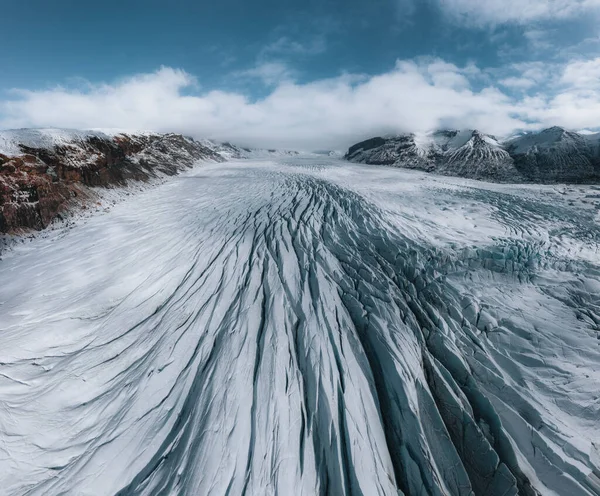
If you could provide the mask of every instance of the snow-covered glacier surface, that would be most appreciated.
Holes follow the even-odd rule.
[[[199,166],[190,173],[120,203],[109,212],[18,247],[0,260],[0,493],[14,495],[157,495],[162,494],[203,495],[377,494],[384,495],[589,495],[600,494],[600,262],[598,251],[597,191],[592,187],[508,186],[437,177],[414,171],[359,166],[324,158],[283,158],[278,162],[237,162]]]

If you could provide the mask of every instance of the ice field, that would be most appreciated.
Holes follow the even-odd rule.
[[[589,186],[510,186],[435,176],[413,171],[351,164],[330,158],[283,158],[278,161],[242,161],[198,166],[188,173],[122,201],[110,210],[21,245],[4,254],[0,263],[0,494],[15,495],[326,495],[600,495],[600,255],[598,251],[600,190]]]

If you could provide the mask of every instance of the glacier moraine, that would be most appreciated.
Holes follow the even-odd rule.
[[[360,166],[323,158],[285,158],[278,162],[235,162],[203,166],[120,203],[110,211],[15,248],[0,261],[0,494],[21,495],[243,495],[514,495],[600,495],[600,326],[599,190],[592,187],[494,185],[397,169]]]

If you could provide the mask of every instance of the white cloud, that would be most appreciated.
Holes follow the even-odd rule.
[[[508,77],[508,78],[501,80],[500,83],[502,86],[513,89],[522,90],[527,90],[535,86],[536,82],[532,79],[524,77]]]
[[[534,28],[530,28],[525,30],[523,34],[529,43],[530,47],[535,50],[546,50],[552,48],[552,44],[551,40],[552,32],[545,29]]]
[[[557,93],[548,100],[545,121],[553,121],[565,126],[577,128],[600,128],[600,57],[591,60],[573,61],[566,65],[557,84]]]
[[[561,80],[562,83],[568,86],[580,89],[600,89],[600,57],[590,60],[574,61],[567,65],[562,75]]]
[[[491,71],[499,78],[499,84],[506,88],[513,90],[527,91],[533,89],[546,88],[555,78],[555,72],[560,70],[560,67],[555,64],[538,62],[526,62],[509,65],[498,70]]]
[[[600,125],[600,58],[589,60],[572,61],[561,68],[555,66],[554,69],[557,73],[553,76],[548,76],[546,93],[540,93],[533,96],[524,98],[520,105],[521,109],[520,113],[523,117],[536,122],[543,126],[558,125],[573,129],[589,128],[598,129]]]
[[[512,64],[512,69],[518,73],[521,77],[528,78],[538,83],[550,80],[552,75],[552,74],[556,69],[556,65],[548,62],[523,62],[523,63]]]
[[[425,77],[429,76],[431,84],[438,87],[445,87],[459,89],[464,89],[469,88],[470,84],[468,76],[473,75],[468,71],[473,67],[471,66],[462,70],[453,64],[448,63],[441,60],[434,60],[427,64],[421,64],[420,71]]]
[[[600,59],[572,63],[564,67],[557,78],[541,82],[554,89],[546,94],[533,94],[515,100],[491,84],[483,85],[487,77],[475,66],[459,67],[437,59],[398,61],[393,70],[376,76],[347,75],[305,84],[279,79],[268,96],[254,101],[241,93],[217,91],[200,93],[195,78],[183,71],[165,68],[151,74],[139,75],[110,84],[89,85],[82,91],[59,87],[42,91],[19,90],[8,100],[0,103],[0,127],[42,127],[147,129],[180,132],[194,136],[234,141],[244,145],[307,149],[343,148],[360,139],[387,132],[424,131],[440,127],[476,128],[498,135],[507,135],[516,129],[531,128],[557,124],[572,128],[597,128],[600,124],[600,90],[596,78],[600,69]],[[538,64],[522,65],[515,78],[548,78]]]
[[[282,81],[292,80],[294,73],[285,63],[277,61],[270,62],[261,62],[249,69],[233,73],[233,76],[237,78],[256,78],[260,80],[266,85],[271,86],[281,82]]]
[[[308,42],[304,43],[291,39],[287,36],[283,36],[263,48],[260,55],[264,57],[271,55],[286,55],[291,54],[310,55],[314,55],[322,53],[326,50],[326,42],[324,36],[317,36]]]
[[[463,22],[476,25],[493,25],[506,23],[523,24],[541,20],[554,20],[571,18],[600,10],[600,0],[436,0],[440,7],[456,19]]]
[[[244,78],[260,79],[266,86],[272,86],[283,81],[290,81],[294,79],[296,72],[290,68],[289,64],[281,58],[293,56],[311,56],[319,54],[325,51],[326,47],[325,37],[321,36],[314,37],[309,42],[303,43],[292,39],[286,36],[282,36],[273,42],[263,47],[257,55],[255,65],[248,69],[233,72],[231,76],[237,79]]]

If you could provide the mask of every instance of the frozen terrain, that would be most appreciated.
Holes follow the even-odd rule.
[[[385,138],[375,137],[359,143],[349,148],[346,158],[352,162],[376,165],[384,165],[423,170],[439,174],[508,183],[534,183],[538,184],[567,183],[600,184],[600,133],[575,133],[559,127],[553,127],[539,132],[531,132],[503,140],[476,130],[443,130],[422,134],[402,134]]]
[[[75,227],[54,232],[5,254],[0,263],[0,493],[10,495],[291,495],[600,495],[600,274],[598,209],[600,190],[590,186],[515,186],[483,183],[407,170],[361,166],[327,158],[283,157],[274,161],[251,161],[204,165],[129,199]]]

